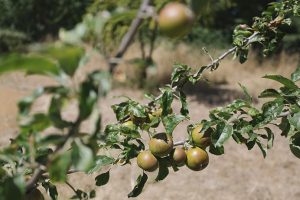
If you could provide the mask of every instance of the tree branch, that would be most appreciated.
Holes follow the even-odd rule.
[[[206,65],[205,69],[201,68],[192,76],[195,78],[199,77],[203,71],[210,69],[212,69],[216,66],[219,65],[220,61],[221,61],[229,55],[238,49],[238,47],[236,46],[234,46],[219,56],[217,59],[213,60],[212,61],[210,64]],[[259,33],[260,32],[254,32],[253,34],[244,40],[244,42],[246,43],[246,47],[247,46],[251,44],[251,40],[256,37]],[[149,102],[148,106],[149,105],[150,105],[155,101],[159,100],[162,96],[164,94],[161,94],[155,98],[154,101]],[[176,91],[178,88],[178,86],[175,86],[171,88],[173,89],[171,90]],[[187,81],[182,84],[184,84],[188,81],[186,80]]]
[[[116,54],[113,59],[109,61],[110,72],[113,73],[114,70],[118,63],[117,62],[113,62],[113,60],[123,57],[124,54],[130,45],[139,27],[142,23],[144,19],[144,14],[148,11],[148,7],[152,1],[153,0],[143,0],[136,17],[132,22],[129,28],[129,29],[123,38],[119,47]]]
[[[186,139],[185,140],[181,140],[174,143],[173,146],[176,147],[174,146],[179,146],[183,145],[190,140]],[[287,112],[282,112],[279,116],[278,114],[278,118],[283,117],[289,116],[291,113],[290,111],[285,111]],[[228,121],[228,123],[233,122],[236,118],[234,117],[232,118]]]
[[[36,184],[40,178],[45,172],[45,171],[41,165],[38,165],[38,166],[34,172],[33,175],[30,180],[26,182],[25,188],[27,192],[34,188],[36,185]],[[68,134],[65,139],[60,145],[56,146],[55,150],[54,150],[53,154],[57,153],[59,150],[63,148],[66,143],[69,139],[71,137],[75,135],[78,131],[78,129],[80,125],[81,119],[78,118],[76,122],[74,124],[70,129]]]

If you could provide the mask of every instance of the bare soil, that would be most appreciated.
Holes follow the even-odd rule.
[[[245,146],[238,145],[232,141],[228,142],[225,147],[225,155],[219,156],[210,155],[210,163],[206,169],[196,173],[183,166],[177,173],[171,172],[169,177],[159,183],[151,183],[147,184],[142,194],[136,199],[151,200],[155,199],[172,200],[182,199],[195,200],[203,199],[216,200],[230,200],[234,199],[255,200],[281,200],[285,199],[294,200],[300,199],[300,160],[293,156],[289,149],[287,140],[276,133],[274,148],[269,151],[266,160],[262,156],[258,148],[248,152]],[[241,96],[236,82],[240,82],[248,87],[251,93],[257,95],[258,91],[269,86],[277,86],[270,82],[259,78],[268,73],[280,73],[286,75],[294,69],[298,63],[294,60],[292,62],[278,61],[275,67],[270,63],[264,67],[241,66],[234,61],[226,60],[219,70],[207,76],[216,82],[225,82],[225,84],[199,85],[187,88],[191,120],[180,125],[175,131],[175,140],[184,139],[186,135],[186,125],[207,118],[210,108],[223,105],[235,98]],[[17,110],[16,103],[20,97],[29,94],[35,87],[53,83],[49,79],[40,77],[25,77],[21,72],[0,76],[0,130],[1,134],[0,147],[9,143],[9,138],[15,137],[18,131],[16,122]],[[134,162],[131,166],[120,167],[116,166],[111,170],[110,182],[106,185],[96,189],[98,200],[112,200],[127,199],[127,195],[131,189],[134,180],[140,171]],[[107,124],[115,121],[110,105],[122,101],[115,95],[126,95],[143,102],[143,91],[132,90],[128,89],[114,89],[101,103],[101,108],[103,115],[103,123]],[[83,174],[72,174],[69,179],[75,188],[90,190],[94,188],[94,176],[88,177]],[[59,199],[63,200],[68,199],[73,195],[71,189],[61,184],[59,188],[60,195]],[[152,181],[155,177],[155,172],[149,176]],[[44,106],[42,101],[39,106]],[[252,61],[253,65],[258,63]]]

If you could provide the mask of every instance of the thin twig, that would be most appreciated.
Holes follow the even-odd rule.
[[[186,139],[186,140],[178,141],[173,144],[173,146],[179,146],[183,145],[190,140]]]
[[[148,54],[147,59],[152,59],[152,55],[154,50],[156,37],[157,37],[157,33],[158,25],[156,20],[155,23],[154,28],[151,32],[150,42],[149,55]]]
[[[221,60],[222,60],[229,55],[239,48],[236,46],[231,48],[225,52],[216,59],[211,62],[210,64],[206,65],[205,69],[201,68],[193,75],[194,78],[199,77],[203,71],[214,68],[215,66],[219,64]],[[257,36],[260,33],[256,32],[249,37],[245,39],[246,46],[249,46],[247,45],[251,44],[251,40]],[[162,96],[164,94],[160,94],[160,95],[156,97],[153,101],[152,101],[147,104],[150,105],[154,103],[152,102],[159,100]],[[177,91],[178,87],[179,86],[174,86],[173,88],[172,86],[172,91]]]
[[[26,181],[26,192],[27,192],[34,188],[35,187],[37,182],[42,175],[45,171],[39,166],[34,172],[32,177],[31,178],[27,183]]]
[[[277,116],[280,117],[286,117],[292,114],[291,113],[290,111],[285,111],[287,112],[283,112],[279,115]]]
[[[78,197],[76,189],[67,181],[65,181],[66,185],[68,185],[73,191],[76,195]]]

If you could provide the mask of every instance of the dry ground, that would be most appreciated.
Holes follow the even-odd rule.
[[[281,200],[285,199],[294,200],[300,199],[300,161],[289,152],[288,142],[277,134],[275,141],[274,148],[268,152],[267,158],[263,159],[259,150],[255,149],[249,152],[244,146],[238,145],[231,141],[225,146],[225,156],[210,156],[210,164],[206,169],[200,172],[193,172],[184,167],[176,173],[171,172],[170,176],[165,180],[159,183],[148,183],[144,192],[136,199],[151,200],[155,199],[170,200],[184,199],[193,200],[199,199],[222,200],[242,199],[247,200]],[[219,70],[206,76],[214,83],[208,86],[198,85],[193,88],[188,88],[189,92],[188,98],[191,115],[191,121],[181,125],[175,130],[175,139],[183,139],[186,133],[185,128],[188,123],[195,122],[207,117],[209,110],[213,107],[222,105],[241,95],[238,88],[237,81],[247,86],[252,94],[256,95],[264,88],[270,86],[276,86],[273,82],[261,79],[262,75],[273,73],[287,75],[297,66],[298,58],[285,55],[281,55],[274,61],[266,61],[261,65],[257,63],[253,57],[247,64],[241,65],[229,59],[225,60]],[[52,83],[50,80],[40,77],[24,77],[22,73],[15,73],[0,76],[0,129],[1,135],[0,146],[7,144],[10,138],[15,136],[18,130],[16,120],[17,109],[15,104],[20,97],[30,93],[34,87]],[[137,175],[139,171],[136,165],[130,166],[113,168],[111,175],[111,180],[105,187],[97,188],[98,200],[116,200],[127,199],[127,194],[130,190],[132,184],[131,179]],[[159,78],[162,82],[170,72],[172,63],[179,62],[200,66],[208,61],[199,51],[182,46],[172,51],[166,47],[158,49],[154,55],[159,64]],[[111,104],[119,102],[121,100],[113,97],[123,94],[144,102],[141,91],[132,91],[128,89],[114,89],[101,104],[102,112],[105,113],[103,123],[114,122],[113,114],[110,108]],[[94,182],[93,177],[87,177],[82,174],[75,174],[70,176],[70,181],[77,188],[92,190]],[[62,185],[59,189],[61,193],[59,199],[65,200],[72,195],[72,190]],[[93,58],[86,68],[97,68],[101,60]],[[136,57],[136,51],[132,51],[127,57]],[[38,106],[44,106],[42,101]],[[155,175],[149,175],[152,179]]]

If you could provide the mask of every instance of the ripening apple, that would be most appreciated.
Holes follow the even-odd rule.
[[[169,37],[173,37],[174,38],[183,36],[190,31],[192,27],[195,20],[195,16],[192,10],[187,6],[181,3],[176,2],[172,2],[167,4],[161,9],[158,19],[158,24],[160,29],[162,33]]]

